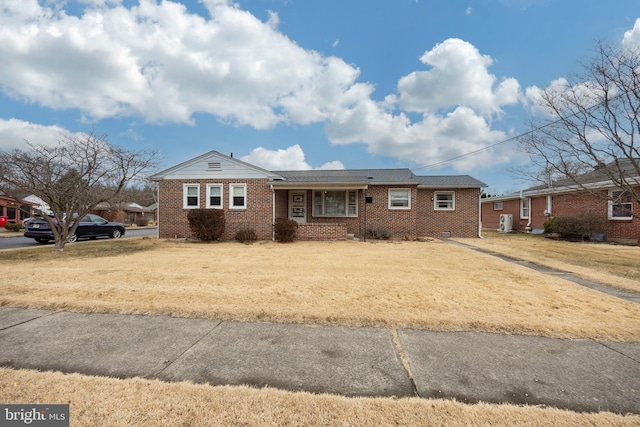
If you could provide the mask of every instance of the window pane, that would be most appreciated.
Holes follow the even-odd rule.
[[[220,196],[221,194],[221,188],[219,187],[210,187],[210,195],[213,196]]]
[[[244,187],[236,186],[234,187],[233,188],[233,196],[244,196]]]
[[[190,196],[197,196],[198,194],[198,188],[194,186],[189,186],[191,187],[187,187],[187,195]]]
[[[409,207],[409,190],[390,190],[390,207]]]
[[[198,197],[188,196],[187,199],[187,206],[197,206],[198,204]]]
[[[325,215],[345,215],[346,211],[345,209],[346,205],[345,200],[345,191],[326,191],[325,194]]]
[[[210,199],[210,205],[213,206],[220,206],[221,204],[221,197],[219,196],[211,196]]]
[[[323,193],[320,191],[315,191],[314,194],[314,215],[319,216],[320,216],[324,215],[323,208],[322,210],[323,204]]]
[[[349,191],[348,194],[348,198],[349,202],[348,207],[348,215],[353,216],[357,215],[357,193],[354,191]]]

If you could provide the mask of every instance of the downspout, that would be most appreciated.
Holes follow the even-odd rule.
[[[272,192],[272,240],[275,240],[275,227],[274,227],[276,216],[276,199],[275,190],[272,183],[271,183],[270,187]]]
[[[546,209],[544,213],[545,217],[550,217],[552,214],[552,196],[551,194],[547,194],[546,197]]]
[[[158,181],[157,190],[157,199],[156,197],[157,202],[156,219],[156,236],[159,240],[160,236],[159,237],[160,224],[160,181]]]
[[[482,231],[482,191],[480,191],[480,193],[478,197],[478,236],[479,238],[483,238],[481,231]]]

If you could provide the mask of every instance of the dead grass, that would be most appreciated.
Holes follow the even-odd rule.
[[[625,341],[640,341],[640,305],[628,302],[470,250],[441,242],[296,242],[292,244],[261,242],[250,245],[234,243],[199,244],[151,239],[116,242],[83,242],[69,247],[63,254],[55,255],[47,248],[21,252],[17,259],[0,258],[4,279],[0,285],[0,305],[75,311],[150,314],[246,321],[261,321],[422,328],[441,331],[466,330],[528,334],[554,337]],[[100,250],[102,256],[96,259],[86,255]],[[119,255],[108,255],[111,247]]]
[[[522,234],[502,234],[492,230],[483,230],[483,239],[455,239],[466,244],[529,261],[542,265],[571,272],[584,278],[622,289],[640,292],[640,246],[627,246],[603,243],[571,242],[552,240],[540,235]]]
[[[439,330],[465,329],[524,333],[550,336],[639,341],[640,329],[640,305],[625,302],[473,251],[440,242],[365,243],[353,242],[276,244],[271,241],[246,245],[231,243],[205,245],[143,239],[70,244],[63,254],[53,254],[50,248],[2,251],[0,262],[4,279],[0,285],[0,305],[98,312],[167,314],[187,317],[401,327],[409,326]],[[639,415],[624,416],[608,413],[586,414],[547,408],[483,404],[467,405],[452,401],[418,399],[354,398],[241,387],[222,387],[132,379],[123,380],[0,368],[0,401],[7,403],[70,403],[72,426],[166,426],[361,425],[510,425],[598,425],[621,426],[640,425]]]
[[[552,425],[561,427],[581,425],[606,426],[637,426],[640,422],[640,416],[634,415],[623,416],[605,412],[590,414],[547,408],[484,404],[468,405],[446,400],[370,398],[347,398],[338,396],[288,392],[271,389],[254,389],[246,387],[215,387],[185,383],[164,383],[153,380],[133,379],[123,380],[57,373],[39,373],[34,371],[0,368],[0,402],[43,404],[61,403],[70,405],[70,425],[77,427],[100,426],[356,426],[374,425],[379,426],[461,426],[478,425],[509,426],[516,425],[529,426]]]

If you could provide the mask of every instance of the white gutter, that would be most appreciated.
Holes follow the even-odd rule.
[[[479,238],[483,238],[481,231],[482,231],[482,205],[481,200],[482,202],[482,196],[481,191],[478,197],[478,236]]]
[[[275,190],[273,185],[270,185],[270,186],[272,193],[272,240],[276,241],[275,240],[275,231],[274,227],[276,216],[276,199]]]

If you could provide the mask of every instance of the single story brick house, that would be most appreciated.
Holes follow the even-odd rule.
[[[482,227],[501,230],[501,215],[511,216],[511,228],[516,231],[542,230],[545,222],[552,217],[578,217],[586,215],[592,215],[603,220],[607,224],[605,232],[608,240],[613,241],[617,240],[637,244],[640,240],[640,219],[632,214],[640,212],[640,203],[634,199],[630,191],[624,191],[613,183],[601,169],[596,168],[592,171],[581,175],[574,180],[565,179],[552,182],[548,185],[532,187],[517,193],[502,196],[482,198],[481,202],[482,206]],[[623,163],[622,168],[628,182],[638,182],[638,187],[632,186],[636,194],[640,193],[640,176],[636,176],[636,170],[631,164],[626,169]]]
[[[273,224],[277,218],[288,218],[299,222],[298,240],[330,240],[345,239],[349,235],[364,237],[369,229],[379,228],[389,231],[394,238],[439,237],[478,237],[480,232],[480,193],[485,184],[469,176],[416,176],[408,169],[312,170],[298,171],[269,171],[212,150],[205,154],[155,174],[151,179],[158,182],[158,237],[163,238],[183,238],[191,236],[186,215],[191,208],[221,209],[225,211],[226,226],[223,239],[232,240],[239,229],[252,228],[260,240],[273,239]]]
[[[3,194],[0,194],[0,216],[7,216],[7,223],[12,224],[22,224],[23,220],[33,215],[33,208],[35,204],[28,201],[12,198]]]

